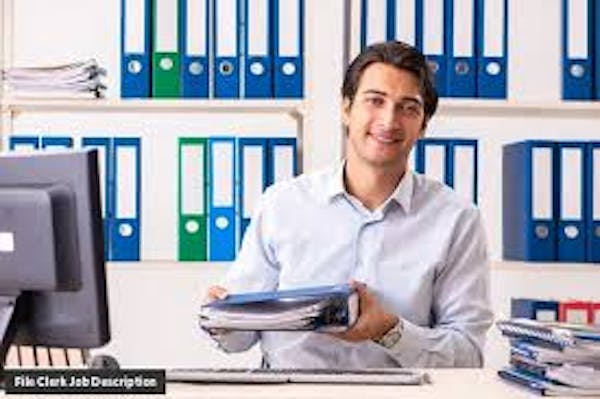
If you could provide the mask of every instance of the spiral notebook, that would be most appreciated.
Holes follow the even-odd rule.
[[[534,344],[560,350],[580,344],[592,345],[596,343],[600,346],[600,329],[588,326],[578,325],[556,322],[544,322],[526,319],[512,319],[495,323],[502,334],[508,337],[530,342]]]

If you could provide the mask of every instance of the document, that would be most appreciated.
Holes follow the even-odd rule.
[[[358,294],[349,284],[267,292],[261,292],[231,295],[224,299],[215,301],[202,307],[200,313],[200,326],[205,329],[220,328],[225,329],[257,331],[262,330],[308,330],[331,331],[344,331],[354,324],[358,316]]]

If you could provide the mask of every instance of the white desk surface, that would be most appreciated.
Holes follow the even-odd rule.
[[[303,384],[245,385],[213,384],[202,385],[173,383],[167,386],[167,398],[229,398],[233,399],[254,398],[258,399],[281,398],[341,398],[345,399],[406,398],[479,398],[483,399],[498,398],[508,399],[531,398],[540,398],[540,396],[523,388],[507,382],[499,378],[494,369],[439,369],[428,371],[432,379],[432,384],[421,386],[385,386],[363,385],[325,385]]]

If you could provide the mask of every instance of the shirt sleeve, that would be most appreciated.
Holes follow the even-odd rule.
[[[277,289],[279,278],[279,267],[269,241],[268,213],[270,200],[272,196],[271,190],[267,189],[254,213],[245,233],[240,251],[235,261],[228,272],[222,285],[230,293],[236,293],[260,291],[269,291]],[[258,341],[259,333],[252,331],[222,331],[209,336],[216,342],[218,347],[226,352],[240,352],[250,348]]]
[[[402,367],[482,367],[483,363],[482,349],[485,343],[485,336],[493,321],[489,289],[490,272],[489,259],[485,234],[478,209],[472,208],[463,214],[463,219],[459,218],[454,234],[455,238],[449,247],[447,262],[444,268],[437,273],[433,289],[433,326],[429,327],[418,326],[403,318],[403,336],[388,352]]]

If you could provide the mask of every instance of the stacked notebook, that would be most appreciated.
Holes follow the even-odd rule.
[[[499,376],[507,380],[512,381],[546,396],[564,395],[579,396],[593,396],[600,395],[600,328],[556,322],[543,322],[526,319],[514,319],[506,321],[500,321],[496,323],[502,334],[511,340],[510,366],[498,371]]]
[[[94,59],[85,61],[46,67],[35,67],[13,68],[3,71],[3,79],[7,82],[11,97],[60,98],[78,98],[83,97],[98,98],[103,97],[106,87],[102,81],[106,74],[106,70],[100,67]]]
[[[358,316],[358,294],[350,285],[331,285],[299,289],[229,295],[226,299],[214,301],[202,307],[200,311],[200,326],[204,329],[222,329],[259,331],[264,330],[301,330],[344,331],[354,324]]]

